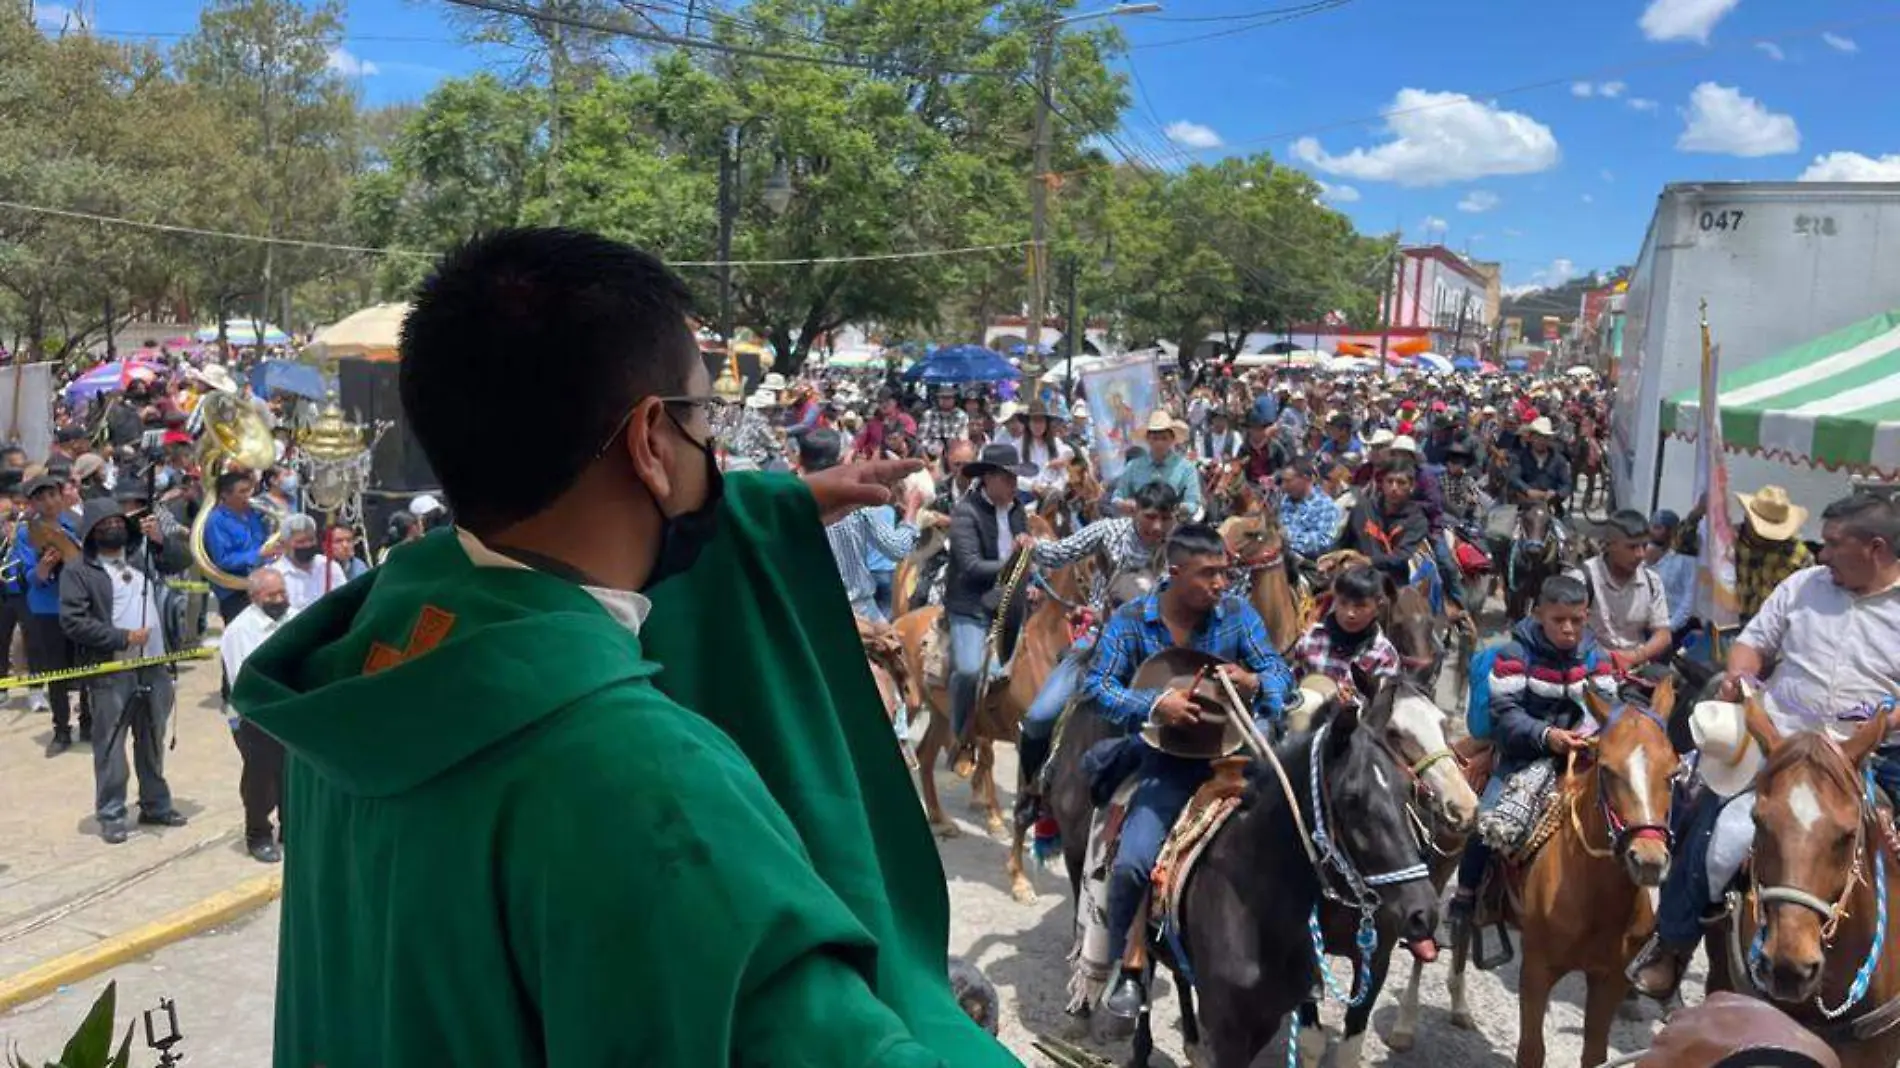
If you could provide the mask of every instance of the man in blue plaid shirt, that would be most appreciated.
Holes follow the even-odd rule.
[[[1129,685],[1141,664],[1164,649],[1181,645],[1228,662],[1222,668],[1243,700],[1248,700],[1264,735],[1273,736],[1295,682],[1274,648],[1261,617],[1245,600],[1228,594],[1227,550],[1214,528],[1196,523],[1177,529],[1167,544],[1168,577],[1158,590],[1124,606],[1109,619],[1083,683],[1084,693],[1110,721],[1132,734],[1148,721],[1164,725],[1186,725],[1197,719],[1196,705],[1185,690],[1135,690]],[[1126,815],[1109,883],[1107,917],[1111,960],[1122,959],[1127,935],[1149,885],[1150,874],[1173,823],[1210,772],[1209,761],[1185,759],[1147,748],[1138,735],[1126,744],[1143,746],[1141,780]],[[1145,1000],[1138,973],[1125,971],[1104,1004],[1111,1015],[1134,1020]]]

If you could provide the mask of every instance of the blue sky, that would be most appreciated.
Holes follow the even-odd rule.
[[[1407,241],[1436,240],[1504,264],[1507,284],[1529,285],[1633,261],[1659,190],[1674,181],[1900,178],[1900,111],[1893,110],[1892,64],[1900,57],[1900,10],[1889,0],[1597,0],[1436,0],[1165,0],[1162,13],[1118,19],[1131,49],[1121,68],[1130,73],[1132,103],[1116,143],[1164,167],[1264,150],[1328,183],[1330,201],[1368,232],[1402,228]],[[440,0],[351,0],[340,65],[372,103],[419,98],[441,79],[477,70],[488,56],[456,40]],[[71,0],[102,30],[175,36],[193,28],[198,0]],[[1278,20],[1243,16],[1302,8]],[[58,18],[61,6],[42,2],[42,18]]]

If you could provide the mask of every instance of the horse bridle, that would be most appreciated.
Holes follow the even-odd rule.
[[[1623,859],[1634,842],[1645,839],[1661,841],[1668,850],[1674,851],[1675,837],[1667,822],[1634,824],[1627,822],[1610,801],[1606,780],[1599,758],[1595,801],[1610,833],[1610,849],[1601,850],[1591,845],[1584,836],[1576,815],[1575,803],[1571,805],[1572,825],[1581,846],[1587,854],[1599,859],[1613,857]],[[1632,712],[1643,717],[1658,727],[1667,738],[1668,729],[1663,720],[1650,709],[1627,703],[1608,722],[1612,725],[1622,714]],[[1599,746],[1599,739],[1591,739],[1592,746]]]
[[[1419,846],[1442,859],[1455,855],[1457,850],[1442,850],[1437,844],[1428,819],[1419,813],[1419,808],[1437,800],[1437,792],[1424,777],[1430,769],[1446,760],[1459,765],[1459,758],[1450,746],[1427,752],[1415,761],[1408,762],[1402,753],[1381,737],[1378,743],[1406,774],[1411,783],[1411,799],[1405,802],[1405,811],[1415,839]]]
[[[1322,747],[1331,723],[1324,724],[1315,731],[1310,750],[1309,790],[1313,814],[1312,841],[1321,864],[1333,870],[1354,900],[1348,901],[1328,887],[1325,871],[1318,872],[1323,893],[1331,899],[1354,907],[1361,913],[1362,929],[1378,906],[1377,888],[1430,878],[1430,868],[1421,861],[1402,869],[1370,875],[1361,874],[1342,846],[1334,842],[1326,829],[1331,797],[1324,787]]]

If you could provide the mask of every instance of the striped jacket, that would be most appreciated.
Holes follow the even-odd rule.
[[[1494,659],[1488,682],[1493,722],[1493,737],[1501,750],[1498,775],[1509,775],[1550,753],[1544,742],[1547,728],[1575,729],[1587,714],[1582,703],[1586,688],[1595,688],[1601,696],[1614,700],[1616,689],[1615,676],[1607,658],[1600,657],[1588,636],[1578,649],[1566,651],[1553,647],[1542,633],[1541,625],[1533,617],[1519,622]]]

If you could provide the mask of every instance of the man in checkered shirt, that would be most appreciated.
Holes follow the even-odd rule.
[[[930,455],[940,455],[954,442],[968,439],[969,416],[958,404],[955,390],[947,385],[936,389],[934,406],[924,413],[918,425],[918,439],[926,448]]]
[[[1161,555],[1173,529],[1180,500],[1174,488],[1156,480],[1139,489],[1133,499],[1137,510],[1133,516],[1101,520],[1060,541],[1041,541],[1031,553],[1037,567],[1052,569],[1067,567],[1095,553],[1106,562],[1105,577],[1111,581],[1117,574],[1146,572],[1154,575],[1161,570]],[[1057,665],[1029,709],[1021,729],[1019,758],[1023,771],[1022,780],[1035,792],[1037,775],[1050,750],[1055,723],[1080,683],[1088,648],[1079,644]]]

